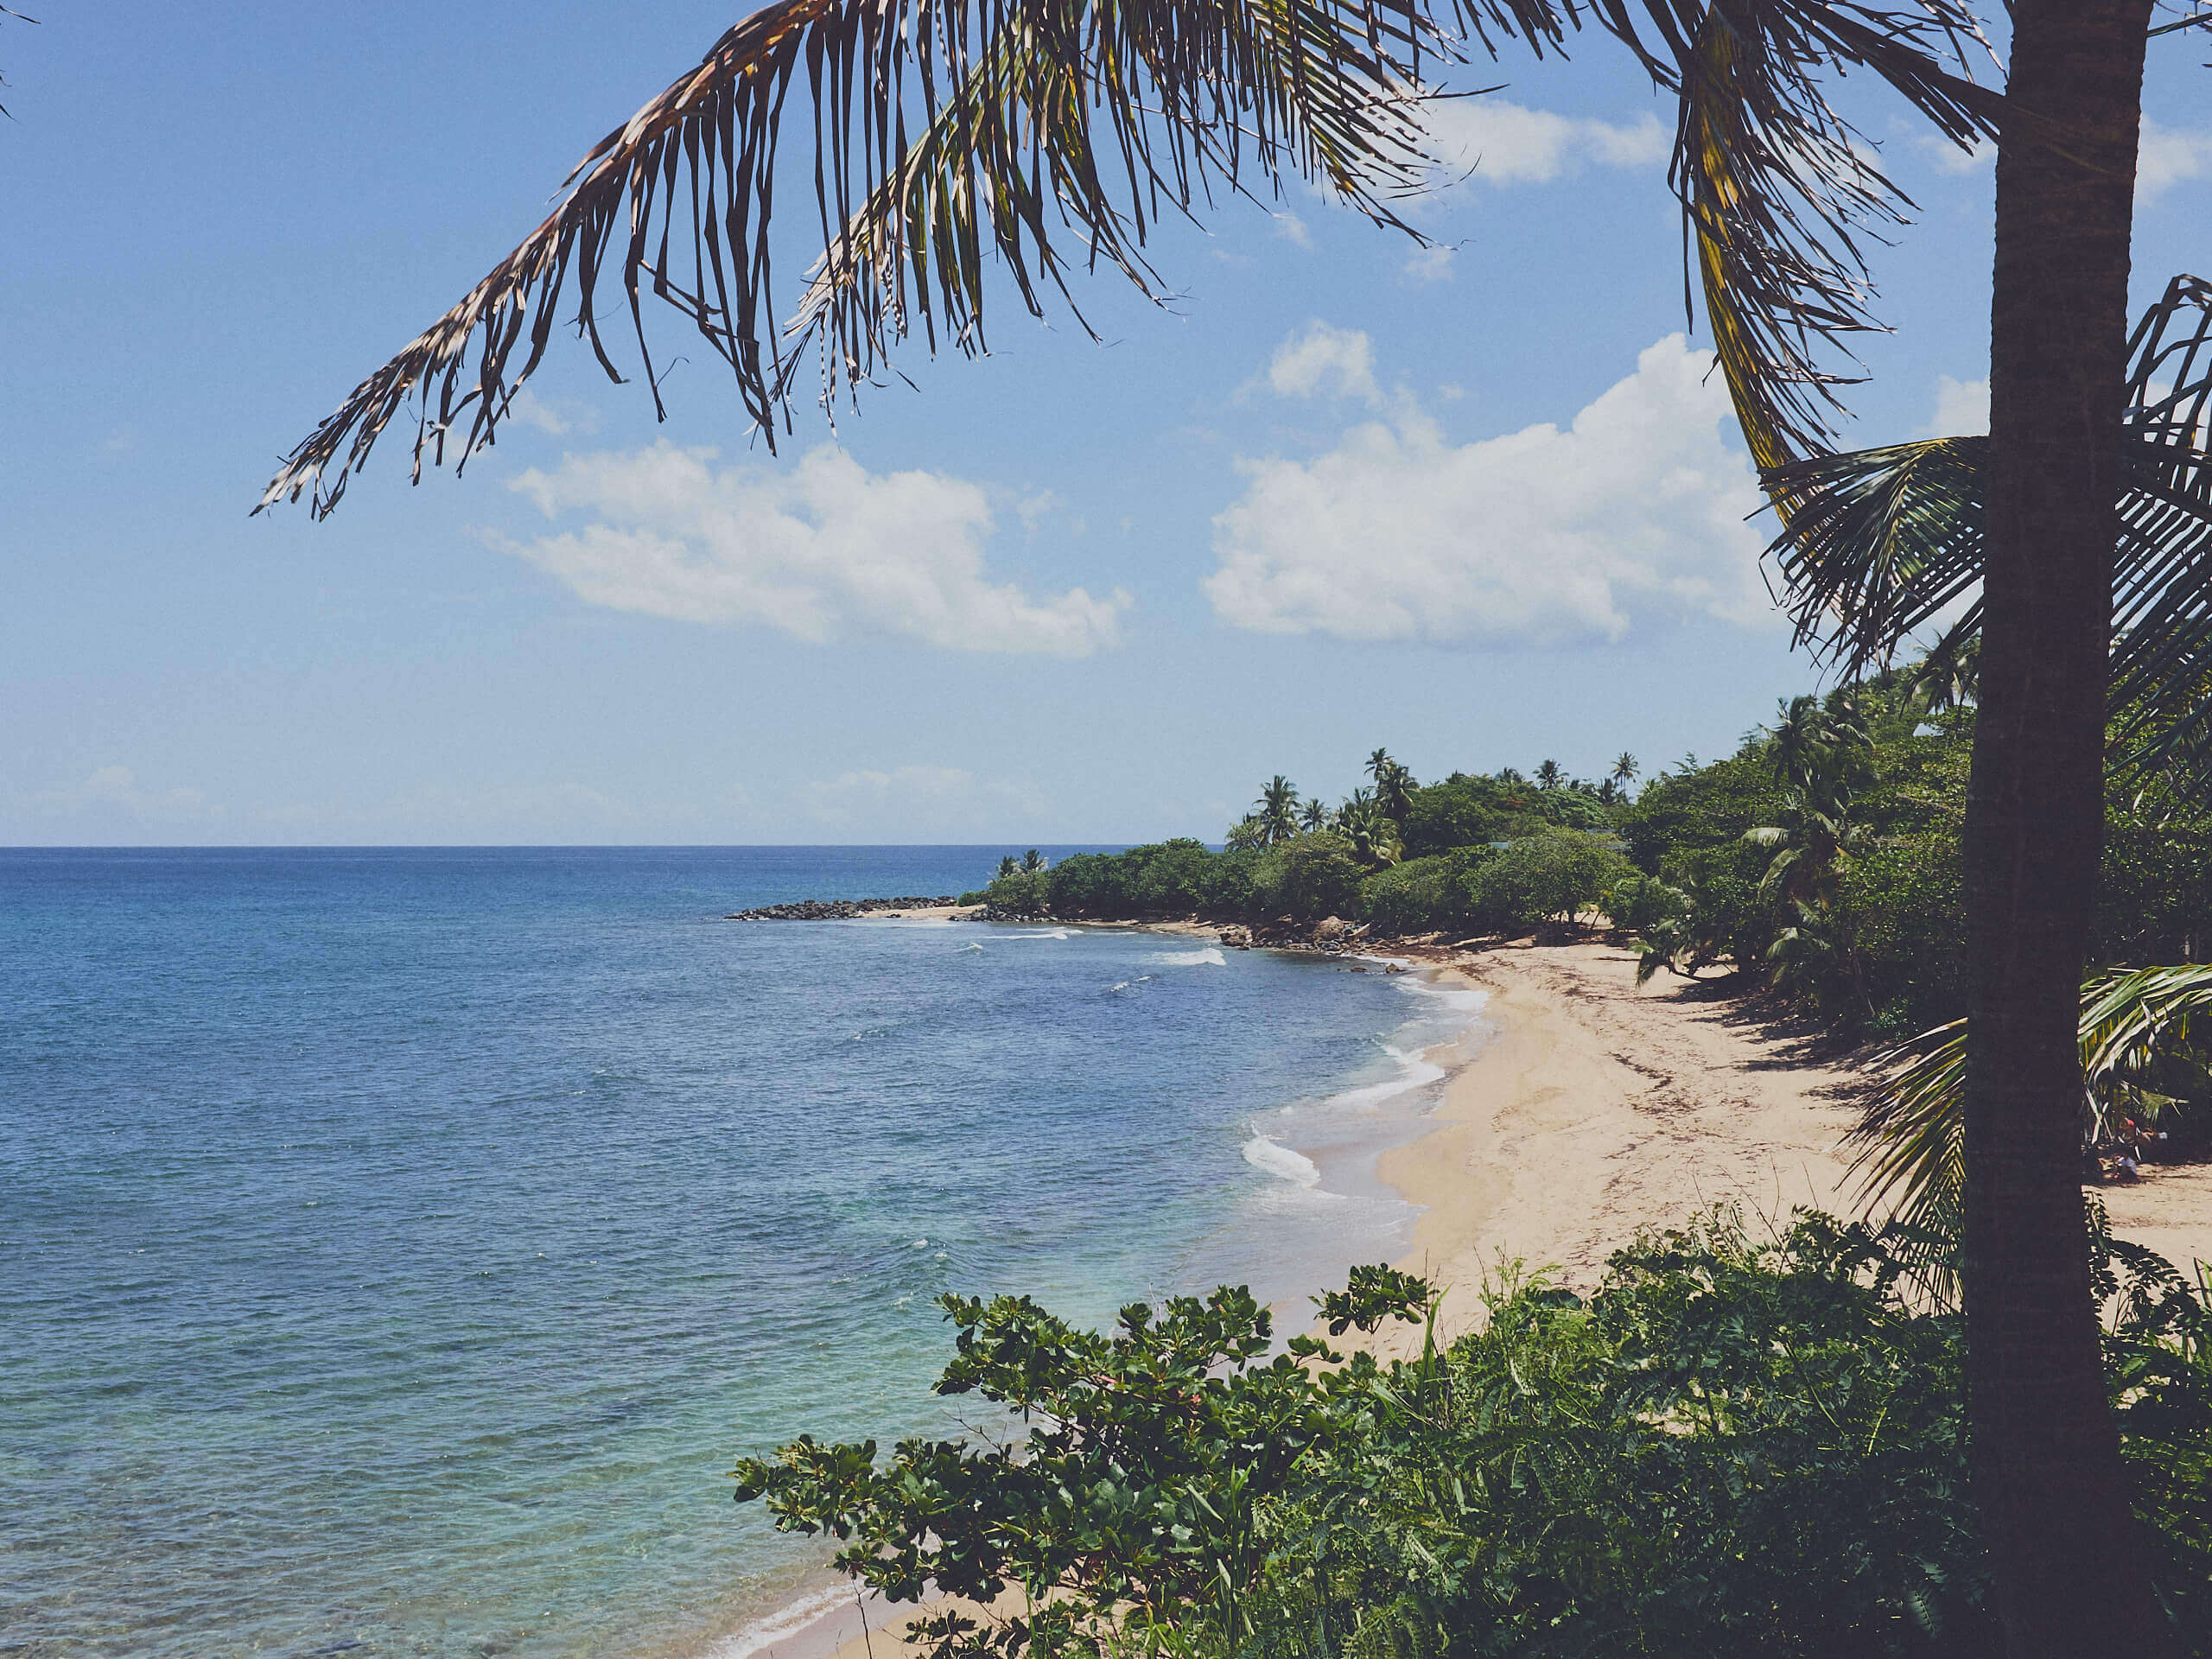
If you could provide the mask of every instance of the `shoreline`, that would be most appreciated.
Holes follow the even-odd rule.
[[[1437,984],[1485,995],[1459,1036],[1419,1052],[1446,1073],[1423,1133],[1375,1158],[1376,1179],[1416,1209],[1410,1249],[1392,1265],[1445,1286],[1437,1335],[1450,1341],[1477,1324],[1484,1281],[1512,1261],[1580,1292],[1595,1287],[1610,1254],[1643,1230],[1669,1228],[1715,1203],[1732,1202],[1781,1228],[1798,1205],[1852,1219],[1864,1208],[1841,1142],[1866,1081],[1853,1055],[1836,1053],[1814,1029],[1777,1018],[1759,1001],[1717,994],[1717,981],[1663,978],[1637,987],[1634,955],[1599,939],[1556,944],[1517,941],[1471,950],[1437,943],[1376,941],[1342,957],[1406,963]],[[2098,1188],[2117,1235],[2146,1245],[2188,1272],[2193,1259],[2212,1260],[2212,1166],[2153,1166],[2140,1185]],[[846,1590],[838,1605],[762,1642],[735,1636],[709,1650],[715,1659],[895,1659],[904,1628],[927,1606],[860,1601]],[[1408,1327],[1391,1327],[1368,1344],[1381,1357],[1411,1357],[1421,1338]],[[1217,926],[1188,921],[1109,925],[1216,939]],[[1319,1149],[1284,1143],[1304,1157]]]

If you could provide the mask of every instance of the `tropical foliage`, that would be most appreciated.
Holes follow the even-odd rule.
[[[1446,1347],[1434,1341],[1433,1287],[1384,1268],[1355,1269],[1345,1291],[1314,1299],[1329,1338],[1294,1334],[1279,1346],[1268,1314],[1243,1288],[1125,1308],[1110,1333],[1075,1329],[1027,1298],[943,1299],[957,1349],[938,1388],[1007,1413],[1003,1428],[973,1440],[829,1446],[804,1439],[736,1468],[740,1501],[762,1501],[785,1529],[837,1539],[843,1571],[894,1600],[916,1600],[931,1583],[967,1604],[923,1617],[914,1638],[936,1655],[1438,1656],[1984,1655],[1996,1649],[1989,1578],[1967,1470],[1960,1320],[1913,1234],[1802,1216],[1778,1238],[1720,1211],[1618,1252],[1586,1299],[1539,1275],[1509,1272],[1486,1288],[1481,1328]],[[2212,1299],[2154,1255],[2113,1241],[2097,1217],[2094,1281],[2113,1307],[2102,1344],[2145,1562],[2176,1632],[2200,1651],[2212,1609]],[[1330,1339],[1408,1324],[1424,1333],[1417,1358],[1385,1364]],[[1013,1591],[1008,1614],[979,1619],[974,1608]]]

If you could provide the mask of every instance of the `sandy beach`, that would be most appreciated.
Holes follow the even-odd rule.
[[[1608,1254],[1642,1230],[1674,1225],[1700,1207],[1726,1201],[1783,1225],[1797,1205],[1856,1216],[1862,1205],[1841,1141],[1867,1077],[1808,1027],[1780,1020],[1764,1000],[1728,997],[1715,981],[1662,976],[1637,988],[1633,953],[1602,941],[1542,945],[1524,941],[1473,951],[1433,950],[1417,953],[1436,974],[1489,993],[1482,1020],[1465,1042],[1428,1053],[1451,1071],[1429,1135],[1381,1157],[1380,1176],[1422,1209],[1411,1249],[1396,1265],[1448,1285],[1439,1329],[1446,1338],[1467,1330],[1480,1314],[1479,1287],[1503,1260],[1549,1269],[1579,1290],[1595,1285]],[[2212,1166],[2150,1167],[2141,1185],[2100,1189],[2117,1234],[2145,1243],[2180,1265],[2212,1257]],[[838,1614],[776,1645],[777,1659],[873,1659],[863,1617],[884,1659],[900,1649],[898,1632],[916,1610],[846,1604]],[[1378,1351],[1413,1345],[1420,1338],[1403,1327],[1379,1335]]]
[[[1478,1311],[1478,1288],[1502,1258],[1550,1268],[1578,1289],[1595,1283],[1608,1253],[1643,1229],[1663,1227],[1714,1201],[1739,1202],[1747,1215],[1783,1220],[1799,1205],[1855,1216],[1862,1203],[1840,1143],[1867,1079],[1850,1061],[1832,1057],[1812,1030],[1777,1020],[1763,1001],[1723,997],[1713,982],[1662,976],[1637,988],[1632,953],[1602,942],[1542,945],[1523,943],[1444,956],[1439,971],[1487,990],[1495,1036],[1453,1070],[1430,1136],[1382,1157],[1382,1177],[1424,1209],[1405,1267],[1451,1285],[1441,1323],[1449,1333],[1465,1330]],[[2116,1230],[2179,1263],[2212,1257],[2212,1167],[2150,1167],[2141,1185],[2100,1189]]]

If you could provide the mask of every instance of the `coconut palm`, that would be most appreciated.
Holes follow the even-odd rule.
[[[1556,760],[1547,759],[1541,762],[1535,775],[1535,785],[1540,790],[1548,792],[1557,791],[1563,784],[1565,774]]]
[[[1359,788],[1337,811],[1335,827],[1349,842],[1355,857],[1370,869],[1397,861],[1400,855],[1395,826],[1366,791]]]
[[[1020,868],[1021,873],[1032,874],[1042,873],[1048,868],[1047,861],[1042,856],[1039,849],[1033,848],[1026,851],[1020,861]]]
[[[1636,757],[1630,753],[1624,751],[1617,757],[1609,774],[1609,781],[1624,790],[1639,775],[1640,767]]]
[[[1276,773],[1264,788],[1262,795],[1255,804],[1256,818],[1264,838],[1263,844],[1273,845],[1292,839],[1297,832],[1298,790],[1283,776]]]
[[[1003,855],[1000,861],[996,874],[999,878],[1009,877],[1017,874],[1020,870],[1020,865],[1012,855]]]
[[[365,381],[287,459],[263,497],[329,511],[392,417],[419,397],[415,462],[461,461],[492,438],[566,313],[613,374],[597,303],[604,279],[620,284],[658,410],[642,300],[647,290],[675,308],[733,371],[753,418],[772,441],[810,346],[820,348],[824,394],[862,385],[904,338],[982,351],[986,270],[995,257],[1033,313],[1084,262],[1162,294],[1143,251],[1155,218],[1306,176],[1385,226],[1391,192],[1415,175],[1421,60],[1455,31],[1491,55],[1516,41],[1552,56],[1586,25],[1610,32],[1678,105],[1673,185],[1713,344],[1746,441],[1791,535],[1808,480],[1833,446],[1835,345],[1873,325],[1859,249],[1900,212],[1897,195],[1824,93],[1825,78],[1857,70],[1896,92],[1947,141],[1996,143],[1991,429],[1982,474],[1982,666],[1964,863],[1976,975],[1966,1070],[1965,1289],[1977,1491],[1999,1611],[2015,1653],[2172,1649],[2130,1539],[2125,1488],[2089,1305],[2087,1239],[2067,1135],[2076,1085],[2075,1007],[2101,834],[2101,741],[2126,449],[2126,294],[2144,61],[2152,35],[2206,23],[2203,12],[2152,28],[2153,0],[2010,0],[2008,67],[2001,94],[1962,73],[1976,24],[1964,0],[1462,0],[1443,16],[1421,0],[1167,0],[1149,9],[905,0],[772,0],[584,158],[552,214],[450,310]],[[823,251],[782,333],[767,219],[786,111],[821,142],[810,161]]]
[[[1329,810],[1319,798],[1306,799],[1299,809],[1298,817],[1299,828],[1306,832],[1315,832],[1325,828],[1329,820]]]

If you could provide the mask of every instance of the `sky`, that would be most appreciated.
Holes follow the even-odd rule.
[[[1426,249],[1300,187],[1166,229],[1151,248],[1173,301],[1157,308],[1103,275],[1077,289],[1098,340],[1063,309],[1038,322],[994,292],[988,357],[898,353],[900,373],[835,416],[804,407],[774,455],[753,439],[734,388],[670,314],[653,321],[669,420],[563,334],[497,448],[414,486],[397,429],[326,523],[296,506],[248,518],[276,462],[360,379],[446,308],[533,225],[575,157],[697,58],[738,14],[697,0],[497,0],[313,10],[239,0],[216,8],[47,0],[35,27],[0,20],[0,190],[8,232],[0,249],[0,845],[1122,842],[1223,832],[1275,772],[1333,802],[1379,744],[1425,779],[1552,760],[1594,777],[1626,749],[1649,769],[1724,753],[1820,671],[1790,649],[1758,562],[1770,527],[1700,334],[1685,331],[1680,219],[1664,184],[1672,111],[1602,36],[1563,64],[1510,54],[1454,82],[1499,89],[1438,105],[1433,143],[1465,172],[1412,207]],[[1985,418],[1992,167],[1936,143],[1896,104],[1853,84],[1848,108],[1918,211],[1872,264],[1889,334],[1866,339],[1847,443],[1980,429]],[[2138,305],[2208,257],[2190,234],[2212,205],[2212,127],[2200,41],[2154,41],[2136,249]],[[803,163],[791,173],[794,237],[812,227]]]

